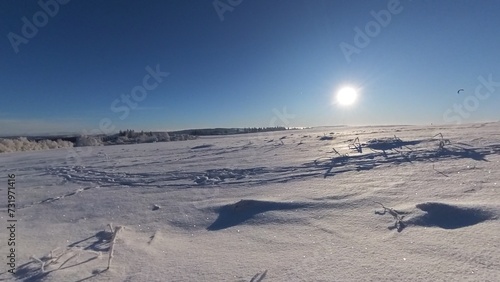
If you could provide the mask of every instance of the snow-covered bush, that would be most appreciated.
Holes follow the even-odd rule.
[[[135,138],[135,142],[138,143],[151,143],[159,141],[157,137],[153,135],[154,136],[150,136],[143,134],[141,135],[140,135]]]
[[[128,144],[132,141],[126,136],[119,136],[119,138],[118,136],[114,142],[116,143],[114,144]]]
[[[159,142],[166,142],[171,141],[170,137],[168,133],[169,132],[157,132],[159,133],[155,133],[157,137]]]
[[[183,141],[187,140],[187,135],[185,134],[175,134],[171,136],[170,140],[173,141]]]
[[[88,146],[99,146],[103,145],[102,140],[100,137],[92,136],[80,135],[76,140],[76,145],[77,147]]]
[[[8,152],[23,151],[38,150],[42,150],[62,148],[73,147],[73,143],[68,141],[64,141],[59,139],[57,141],[49,140],[31,141],[24,137],[17,137],[19,138],[12,139],[0,138],[0,153]]]

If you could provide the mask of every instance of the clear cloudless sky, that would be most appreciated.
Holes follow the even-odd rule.
[[[0,4],[0,135],[19,135],[73,132],[91,132],[100,128],[103,120],[108,123],[104,128],[146,130],[167,130],[214,127],[234,127],[350,125],[413,124],[449,124],[499,120],[500,97],[500,0],[443,0],[439,1],[393,0],[348,1],[304,0],[171,0],[132,1],[126,0],[59,0],[26,1],[22,0],[2,0]],[[142,86],[148,67],[170,73],[140,101],[135,101],[134,108],[119,99]],[[342,86],[357,88],[359,96],[355,104],[343,107],[335,102],[334,95]],[[36,34],[26,25],[39,24]],[[43,6],[48,7],[52,15],[45,16]],[[378,24],[372,13],[381,15]],[[148,79],[150,86],[157,81]]]

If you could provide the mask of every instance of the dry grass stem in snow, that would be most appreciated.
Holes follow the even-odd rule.
[[[386,213],[388,213],[393,216],[394,220],[395,218],[395,223],[394,228],[399,232],[403,231],[404,225],[403,221],[404,215],[401,215],[399,212],[392,208],[388,208],[383,205],[382,203],[374,201],[376,203],[380,205],[381,205],[384,210],[383,212],[375,212],[376,214],[383,215]]]
[[[113,233],[112,239],[110,243],[108,265],[106,270],[110,269],[111,262],[113,257],[114,247],[118,233],[125,227],[121,226],[117,226],[113,229],[111,222],[108,226],[109,226]]]

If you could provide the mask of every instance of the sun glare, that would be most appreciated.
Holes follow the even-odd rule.
[[[343,106],[347,106],[351,105],[355,103],[357,99],[357,91],[354,89],[350,87],[345,87],[340,89],[336,96],[336,99],[339,104]]]

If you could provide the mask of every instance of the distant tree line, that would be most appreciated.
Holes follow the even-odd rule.
[[[122,136],[130,138],[134,138],[140,136],[146,136],[150,137],[154,136],[154,133],[152,131],[146,132],[142,131],[139,133],[140,132],[136,132],[133,130],[127,129],[123,131],[121,130],[119,131],[118,136]]]
[[[243,130],[239,133],[248,133],[263,132],[276,131],[280,131],[287,130],[287,128],[285,127],[280,126],[277,126],[273,127],[262,127],[244,128],[240,130]]]
[[[196,129],[181,131],[188,134],[196,136],[211,135],[222,135],[237,134],[252,133],[261,132],[278,131],[287,130],[287,127],[277,126],[275,127],[259,127],[237,128],[218,128],[200,129]]]
[[[110,135],[78,136],[75,143],[76,146],[91,146],[112,145],[127,144],[150,143],[158,142],[181,141],[194,139],[197,137],[186,134],[169,134],[168,132],[164,132],[142,131],[139,132],[129,129],[123,131],[121,130],[116,134]]]

